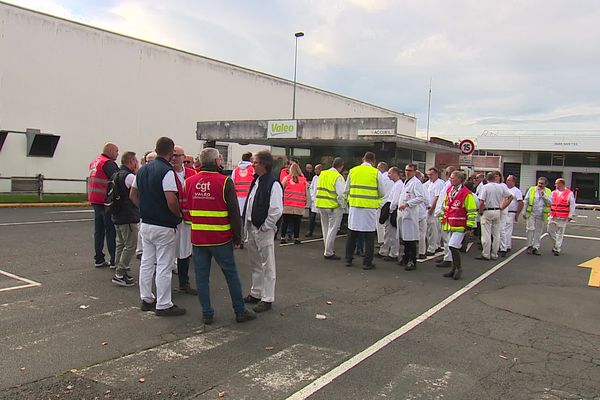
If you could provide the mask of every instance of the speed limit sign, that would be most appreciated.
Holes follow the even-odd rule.
[[[465,139],[460,142],[459,146],[462,154],[465,155],[470,155],[474,152],[475,148],[475,145],[473,141],[468,139]]]

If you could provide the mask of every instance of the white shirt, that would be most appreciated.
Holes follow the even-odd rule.
[[[130,189],[132,186],[135,180],[135,174],[131,173],[129,173],[126,177],[124,182],[127,189]]]
[[[390,195],[393,187],[394,182],[390,179],[387,171],[381,174],[384,178],[385,185],[384,186],[385,194],[382,200],[382,205],[389,201]]]
[[[511,212],[516,212],[518,209],[518,203],[519,201],[523,201],[523,195],[521,191],[518,187],[514,186],[514,187],[508,189],[512,195],[513,199],[508,207],[508,211]]]
[[[398,208],[398,204],[399,202],[400,196],[404,188],[404,183],[403,181],[399,179],[399,180],[395,182],[392,188],[390,199],[391,204],[390,207],[391,212],[392,212]]]
[[[348,228],[355,231],[368,232],[373,232],[377,230],[377,223],[378,225],[377,215],[378,209],[353,207],[349,207]],[[378,194],[381,198],[385,196],[385,187],[386,183],[383,176],[380,171],[377,172],[378,188]],[[344,193],[347,194],[350,188],[350,177],[349,175],[345,185]],[[370,163],[365,162],[360,165],[366,165],[371,166]],[[336,192],[337,190],[337,181],[336,183]]]
[[[275,181],[272,187],[270,199],[270,203],[266,219],[259,229],[262,231],[275,230],[277,221],[279,220],[283,212],[283,191],[281,185]],[[260,179],[258,179],[248,196],[246,204],[246,217],[250,224],[251,223],[253,202],[255,198],[258,187],[260,184]]]
[[[434,214],[435,218],[441,216],[441,214],[444,202],[445,202],[446,196],[448,189],[452,186],[451,181],[449,178],[445,183],[442,192],[439,197],[436,206]]]
[[[436,197],[440,197],[442,194],[447,183],[442,180],[438,178],[434,181],[429,180],[423,184],[427,196],[429,201],[429,207],[433,206],[433,202],[434,202]],[[437,207],[437,202],[436,205]]]
[[[506,197],[511,196],[511,193],[505,185],[492,182],[490,182],[484,185],[478,196],[480,200],[484,200],[486,209],[495,208],[500,208],[502,202]]]

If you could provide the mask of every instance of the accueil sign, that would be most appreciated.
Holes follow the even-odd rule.
[[[394,136],[396,133],[395,129],[359,129],[357,135],[360,136]]]
[[[268,121],[267,138],[297,138],[297,120],[278,120],[276,121]]]

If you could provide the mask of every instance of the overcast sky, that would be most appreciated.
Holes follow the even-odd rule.
[[[303,31],[306,35],[298,41],[298,81],[417,117],[419,134],[424,134],[427,123],[427,108],[430,79],[432,83],[430,134],[454,139],[477,136],[485,130],[600,130],[600,1],[596,0],[436,0],[278,0],[3,0],[11,3],[283,77],[293,79],[294,32]]]

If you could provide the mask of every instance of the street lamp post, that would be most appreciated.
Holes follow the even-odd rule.
[[[295,119],[295,113],[296,93],[296,84],[297,62],[297,56],[298,42],[298,38],[303,37],[305,33],[301,32],[297,32],[294,34],[295,38],[295,49],[294,66],[294,70],[293,91],[293,102],[292,119]]]

